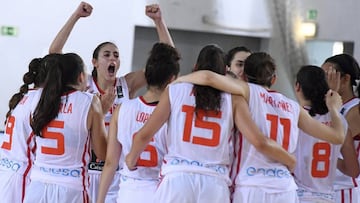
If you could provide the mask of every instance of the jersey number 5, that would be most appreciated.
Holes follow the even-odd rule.
[[[199,111],[195,119],[195,123],[194,126],[198,128],[207,129],[211,130],[212,132],[212,137],[210,138],[206,138],[198,136],[192,135],[191,136],[192,128],[192,123],[193,123],[195,107],[186,105],[182,105],[182,112],[186,113],[184,129],[183,136],[183,141],[186,142],[190,142],[194,144],[207,146],[214,147],[219,145],[220,139],[221,126],[218,123],[214,122],[206,121],[205,122],[204,117],[221,118],[222,114],[221,112],[210,111],[206,113],[203,111]]]
[[[64,136],[63,134],[59,132],[55,132],[49,131],[49,128],[53,128],[62,129],[64,128],[64,121],[53,120],[46,126],[42,132],[43,138],[48,139],[52,139],[56,140],[57,146],[55,147],[50,147],[42,146],[41,148],[41,152],[44,154],[56,155],[60,155],[64,154],[65,150],[64,141]]]

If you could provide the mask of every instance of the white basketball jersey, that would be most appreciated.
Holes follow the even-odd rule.
[[[358,187],[359,181],[358,179],[355,179],[348,176],[342,173],[341,171],[337,170],[336,174],[337,173],[334,185],[335,190],[345,189],[350,188]],[[343,105],[340,112],[345,118],[350,109],[359,104],[360,100],[359,98],[354,98],[349,101],[343,104]],[[360,162],[359,152],[360,150],[360,144],[359,140],[354,140],[355,149],[357,153],[358,157],[358,162]]]
[[[169,85],[169,97],[171,108],[171,113],[168,122],[168,133],[167,140],[168,154],[165,155],[165,160],[162,169],[162,174],[174,172],[192,172],[218,176],[225,179],[229,185],[231,182],[229,178],[229,170],[231,162],[231,155],[233,151],[231,148],[233,123],[231,95],[227,93],[221,93],[221,107],[219,112],[212,111],[205,113],[202,110],[195,114],[195,97],[193,94],[193,85],[188,83],[181,83]]]
[[[129,98],[129,90],[124,76],[119,78],[116,78],[114,85],[116,93],[116,98],[115,98],[112,106],[107,113],[106,113],[104,118],[105,124],[106,129],[108,130],[113,111],[114,111],[117,105],[121,104],[124,100],[128,100]],[[89,169],[91,173],[96,173],[100,174],[104,165],[104,161],[102,160],[98,160],[95,154],[92,152],[90,164],[89,165]],[[87,93],[88,92],[92,94],[104,94],[105,92],[99,88],[96,82],[90,74],[87,81],[88,81],[87,87],[88,87]]]
[[[121,105],[118,118],[118,132],[117,137],[118,141],[122,144],[122,150],[121,155],[120,162],[124,162],[124,156],[130,152],[131,146],[133,142],[133,139],[137,132],[144,125],[151,115],[156,106],[157,102],[155,103],[147,103],[142,97],[138,97],[131,100],[124,101]],[[141,154],[139,159],[137,162],[137,170],[131,171],[125,169],[121,169],[120,172],[123,175],[133,178],[137,179],[152,180],[158,180],[160,175],[160,168],[162,163],[166,148],[165,144],[165,138],[167,131],[167,124],[164,124],[154,136],[145,149]]]
[[[8,118],[6,124],[4,135],[1,139],[0,146],[0,170],[8,170],[27,175],[27,173],[30,169],[32,161],[32,152],[34,145],[32,130],[30,125],[31,103],[35,96],[37,91],[35,90],[30,90],[21,100]]]
[[[42,132],[42,137],[36,135],[36,155],[30,179],[53,183],[80,190],[86,190],[88,186],[87,164],[89,163],[90,157],[90,136],[87,127],[87,119],[93,96],[92,94],[78,91],[73,91],[61,97],[61,103],[58,116],[45,127]]]
[[[297,162],[294,174],[296,182],[300,188],[310,192],[329,193],[334,193],[333,185],[336,175],[337,164],[337,160],[340,154],[341,145],[335,145],[325,141],[320,140],[311,136],[300,130],[298,145],[296,150],[296,154]],[[313,118],[324,124],[329,125],[331,124],[331,119],[330,112],[322,115],[315,115]],[[345,118],[342,117],[343,123],[345,127],[345,134],[347,130],[347,124]]]
[[[296,102],[275,91],[269,91],[262,87],[261,86],[249,83],[250,92],[249,103],[249,108],[252,115],[252,118],[264,135],[274,140],[290,153],[294,152],[296,148],[299,133],[298,124],[300,108]],[[237,153],[237,159],[239,159],[238,170],[238,174],[235,181],[236,186],[248,186],[261,187],[267,192],[281,192],[293,190],[297,188],[294,180],[290,172],[285,165],[271,160],[261,153],[243,137],[240,137],[239,146],[239,153]]]

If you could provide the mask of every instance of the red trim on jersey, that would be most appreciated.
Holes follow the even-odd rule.
[[[158,102],[159,101],[156,101],[149,103],[142,97],[144,96],[139,96],[140,101],[144,103],[145,105],[152,106],[157,106]]]
[[[344,105],[354,99],[356,99],[356,97],[352,97],[352,98],[344,102],[343,101],[343,105]]]
[[[106,93],[105,92],[105,91],[101,89],[98,85],[97,81],[93,76],[92,78],[98,90],[101,95]],[[115,78],[115,80],[113,86],[115,87],[116,86],[116,82],[118,78]]]
[[[81,172],[83,179],[82,183],[83,187],[83,202],[85,203],[89,202],[89,198],[87,188],[86,181],[86,177],[87,163],[85,159],[86,155],[87,152],[89,157],[90,156],[88,148],[89,148],[90,140],[90,134],[88,134],[87,139],[85,144],[84,149],[82,156],[82,160],[84,168],[83,166],[82,168],[82,172]]]
[[[27,177],[30,170],[32,166],[32,162],[31,157],[32,150],[31,150],[29,145],[32,140],[34,136],[34,133],[32,132],[31,131],[30,135],[26,141],[27,146],[27,150],[26,155],[27,155],[28,163],[26,170],[24,171],[22,183],[22,203],[24,200],[26,189],[26,177]]]

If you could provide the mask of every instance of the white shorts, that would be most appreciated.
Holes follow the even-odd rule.
[[[93,201],[91,202],[96,202],[98,195],[99,186],[100,182],[101,173],[98,171],[93,171],[89,170],[88,175],[89,173],[89,183],[90,183],[89,187],[89,191],[90,199]],[[110,186],[105,199],[105,203],[115,203],[118,195],[120,179],[120,174],[117,170],[114,176],[114,177],[114,178]]]
[[[230,203],[230,192],[227,183],[223,178],[195,173],[183,172],[173,172],[175,173],[166,174],[163,179],[160,183],[155,195],[154,199],[154,203],[191,203]]]
[[[360,203],[360,189],[359,187],[355,187],[355,188],[344,189],[335,191],[336,193],[336,203]]]
[[[145,180],[135,179],[122,175],[121,178],[120,185],[120,189],[118,194],[117,201],[119,203],[127,202],[136,203],[152,202],[158,185],[160,181],[152,180]]]
[[[79,203],[89,203],[89,197],[86,191],[76,190],[75,189],[62,186],[55,184],[48,183],[44,183],[39,181],[31,181],[27,189],[23,203]]]
[[[28,177],[24,177],[22,174],[14,172],[0,170],[0,198],[1,202],[7,202],[11,203],[16,202],[22,202],[22,199],[25,194],[26,189],[29,184],[29,179]]]
[[[237,186],[233,194],[233,203],[286,203],[299,203],[299,199],[298,199],[296,191],[289,191],[278,193],[268,193],[263,190],[263,189],[257,187],[253,187]]]

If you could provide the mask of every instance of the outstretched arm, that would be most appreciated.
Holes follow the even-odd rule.
[[[174,47],[175,47],[174,43],[168,29],[166,24],[162,16],[160,8],[158,4],[153,4],[151,5],[147,5],[145,11],[146,15],[153,20],[156,27],[157,32],[159,39],[160,42],[169,44],[170,45]]]
[[[61,29],[51,44],[49,49],[49,53],[62,53],[62,50],[74,26],[78,20],[82,17],[89,17],[93,9],[91,5],[85,2],[81,2],[77,9],[75,11],[70,17],[63,27]]]
[[[136,169],[136,163],[141,153],[145,148],[149,142],[150,142],[154,135],[168,119],[170,115],[170,103],[168,89],[167,87],[166,89],[162,94],[159,102],[149,119],[142,128],[138,131],[134,137],[133,143],[130,151],[128,155],[126,155],[126,159],[125,161],[130,171]]]
[[[195,71],[187,75],[182,76],[178,78],[175,82],[187,82],[199,85],[210,86],[217,89],[233,94],[240,95],[244,97],[245,97],[247,101],[249,97],[249,88],[248,84],[244,81],[218,74],[214,72],[206,70],[198,70],[200,71]]]
[[[248,105],[243,97],[233,95],[233,113],[236,127],[237,127],[245,138],[261,153],[271,159],[279,162],[287,166],[292,173],[295,167],[296,161],[295,157],[289,153],[281,146],[275,141],[265,136],[260,130],[255,123],[251,118],[251,116]]]

